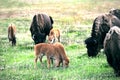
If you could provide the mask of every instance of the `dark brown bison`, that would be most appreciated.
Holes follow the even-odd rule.
[[[106,35],[104,42],[104,51],[106,55],[107,59],[107,61],[109,64],[114,70],[116,74],[116,76],[120,76],[120,28],[116,26],[115,26],[113,27],[112,27]]]
[[[8,38],[10,43],[12,40],[12,46],[16,45],[16,35],[15,37],[16,33],[16,29],[15,25],[11,24],[8,26]]]
[[[53,21],[52,17],[45,14],[36,14],[38,15],[34,15],[33,20],[30,27],[30,30],[33,41],[34,39],[35,44],[41,43],[45,42],[46,38],[46,37],[49,33],[52,28],[53,28],[52,23],[53,25]]]
[[[91,37],[87,38],[85,41],[86,46],[88,55],[90,57],[95,57],[98,53],[103,47],[103,42],[106,35],[106,34],[112,26],[120,26],[120,20],[115,16],[111,14],[107,14],[99,16],[94,20],[91,33]]]
[[[112,11],[111,9],[109,13],[113,15],[114,15],[120,19],[120,9],[112,9]]]

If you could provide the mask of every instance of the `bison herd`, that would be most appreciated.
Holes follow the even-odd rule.
[[[92,28],[91,31],[91,36],[85,40],[85,44],[87,49],[87,53],[89,57],[96,57],[98,53],[99,53],[101,49],[104,49],[104,52],[106,56],[108,64],[113,68],[116,75],[116,76],[120,76],[120,9],[111,9],[108,14],[104,14],[97,17],[95,19],[93,22]],[[66,57],[68,60],[69,61],[64,50],[64,47],[62,46],[62,51],[60,47],[55,46],[56,42],[60,42],[60,31],[57,29],[53,29],[53,25],[54,21],[53,21],[52,17],[45,14],[37,14],[35,15],[34,15],[30,28],[31,36],[34,41],[35,45],[35,48],[36,55],[40,54],[39,57],[44,55],[42,54],[45,54],[50,59],[48,63],[48,67],[50,63],[49,62],[55,60],[60,61],[57,63],[65,63],[62,57]],[[16,45],[16,39],[15,35],[16,31],[15,27],[12,25],[11,24],[8,28],[8,37],[9,41],[12,41],[12,45]],[[50,42],[46,43],[44,42],[46,41],[46,37],[48,34],[48,41]],[[44,46],[40,45],[40,44],[44,43]],[[36,57],[35,62],[37,62],[37,58]],[[46,46],[45,48],[41,49],[41,48]],[[56,55],[59,53],[59,54],[56,58]],[[56,59],[52,59],[53,58],[54,58],[53,56],[55,56],[55,58]],[[51,46],[49,49],[48,45]],[[61,55],[64,53],[65,56]],[[59,45],[62,45],[61,42]],[[38,43],[40,46],[38,47]],[[53,49],[54,51],[50,51]],[[53,53],[55,53],[57,54],[55,54],[53,55]],[[68,61],[66,64],[68,65]],[[36,52],[37,50],[39,53]],[[46,48],[46,50],[44,49]],[[40,53],[41,51],[41,55]],[[53,52],[51,53],[49,52]],[[49,53],[49,57],[48,55]],[[59,56],[61,57],[58,57]],[[40,59],[41,61],[41,58]]]
[[[91,37],[87,38],[85,41],[86,46],[88,55],[89,57],[93,57],[97,56],[98,52],[103,48],[104,48],[105,56],[106,54],[108,64],[114,69],[116,76],[120,76],[120,9],[116,9],[112,10],[109,10],[111,11],[107,14],[101,15],[96,18],[93,23],[91,34]]]

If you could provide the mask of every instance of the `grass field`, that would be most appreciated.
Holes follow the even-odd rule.
[[[87,53],[84,42],[85,39],[90,36],[92,24],[94,19],[99,15],[106,13],[108,13],[111,8],[120,8],[120,4],[119,0],[65,0],[67,1],[61,0],[30,0],[0,0],[0,80],[119,80],[119,77],[116,77],[112,68],[108,65],[106,61],[106,57],[103,52],[103,51],[100,52],[96,58],[88,58]],[[31,35],[29,30],[33,15],[39,13],[45,13],[53,17],[54,21],[54,28],[57,28],[61,30],[61,42],[65,47],[66,52],[70,60],[70,63],[68,68],[61,68],[63,67],[56,68],[52,67],[48,69],[47,70],[46,57],[42,58],[45,65],[43,68],[38,60],[37,69],[34,68],[34,53],[33,49],[34,43],[32,39],[31,40]],[[8,40],[7,35],[7,28],[10,23],[14,23],[16,25],[17,29],[17,35],[16,33],[17,41],[17,45],[14,47],[12,47]]]

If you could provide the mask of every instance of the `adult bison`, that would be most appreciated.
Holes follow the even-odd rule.
[[[109,13],[113,15],[114,15],[120,19],[120,9],[112,9],[112,11],[111,9]]]
[[[104,51],[106,55],[107,59],[107,61],[112,68],[114,69],[116,76],[120,76],[120,28],[116,26],[112,27],[106,35],[104,42]]]
[[[90,57],[95,57],[98,53],[103,47],[103,42],[106,35],[106,34],[112,26],[120,26],[120,20],[115,16],[111,14],[105,14],[100,16],[99,16],[94,20],[92,28],[91,37],[87,38],[85,41],[86,46],[88,55]]]
[[[52,17],[45,14],[36,14],[38,15],[34,15],[30,28],[31,35],[33,40],[34,40],[35,44],[41,43],[45,42],[46,38],[46,37],[49,33],[52,28],[53,28],[52,24],[54,23]]]
[[[15,25],[11,24],[8,26],[8,36],[9,42],[12,42],[12,46],[15,46],[16,44],[16,29]]]

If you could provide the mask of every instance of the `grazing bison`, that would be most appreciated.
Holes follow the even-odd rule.
[[[10,43],[12,40],[12,46],[16,45],[16,35],[15,37],[16,33],[16,27],[12,24],[11,23],[8,27],[8,38]]]
[[[112,9],[112,11],[111,9],[109,13],[113,15],[114,15],[120,19],[120,9]]]
[[[34,15],[33,20],[30,27],[30,30],[33,41],[34,39],[35,44],[41,43],[45,42],[46,38],[46,37],[49,33],[52,28],[53,28],[52,23],[53,25],[53,21],[52,17],[45,14],[36,14],[38,15]]]
[[[113,27],[112,27],[106,35],[104,42],[104,51],[106,55],[107,59],[107,61],[109,64],[114,70],[116,74],[116,76],[120,76],[120,28],[116,26],[115,26]]]
[[[42,62],[42,58],[44,55],[47,56],[47,62],[48,68],[50,68],[51,60],[53,62],[54,59],[55,67],[59,67],[61,62],[63,65],[63,67],[68,67],[69,63],[69,60],[64,49],[64,46],[60,43],[56,42],[58,43],[53,44],[45,43],[41,43],[37,44],[34,46],[35,56],[35,69],[37,66],[36,67],[37,61],[39,57],[41,64]]]
[[[98,53],[103,47],[103,42],[106,35],[106,34],[112,26],[120,26],[120,20],[115,16],[111,14],[107,14],[99,16],[94,20],[92,28],[91,37],[87,38],[85,41],[86,46],[88,55],[90,57],[95,57]]]
[[[48,37],[48,42],[50,43],[54,43],[58,41],[59,43],[60,41],[60,30],[58,29],[51,29]]]

